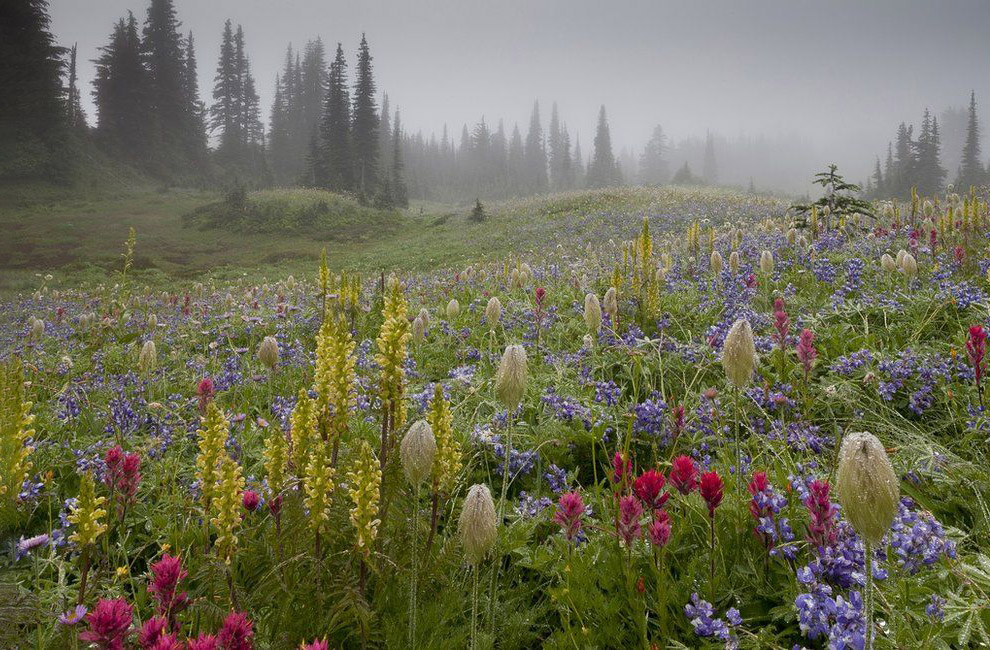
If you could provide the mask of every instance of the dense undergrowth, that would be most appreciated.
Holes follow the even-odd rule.
[[[832,490],[838,443],[847,432],[870,431],[886,446],[900,481],[901,503],[892,527],[874,555],[876,647],[976,647],[990,642],[990,577],[987,449],[990,422],[983,408],[981,328],[987,326],[987,204],[968,197],[942,197],[939,205],[883,206],[879,223],[818,224],[794,232],[778,202],[721,193],[659,189],[647,200],[624,204],[621,196],[560,198],[561,208],[535,202],[521,254],[460,269],[384,276],[285,278],[257,284],[230,281],[146,290],[125,270],[110,284],[81,291],[48,283],[3,305],[0,326],[9,387],[2,403],[4,481],[22,478],[4,498],[0,639],[5,647],[75,647],[118,616],[120,635],[137,648],[155,615],[178,640],[222,632],[226,648],[249,628],[255,648],[292,648],[324,637],[331,647],[465,647],[474,639],[480,647],[863,648],[865,555]],[[458,523],[469,486],[487,485],[499,509],[505,462],[511,480],[494,547],[467,563]],[[736,392],[720,364],[724,336],[740,317],[752,323],[759,362],[744,388]],[[404,476],[399,440],[425,417],[439,446],[428,480],[415,490]],[[528,369],[518,410],[495,380],[505,346],[522,344]],[[165,565],[174,555],[184,570],[177,587],[189,600],[162,606]],[[30,468],[9,461],[29,447]],[[596,328],[595,301],[605,312]],[[24,425],[23,403],[35,420]]]

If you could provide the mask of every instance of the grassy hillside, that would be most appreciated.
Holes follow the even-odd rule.
[[[54,273],[60,283],[73,285],[105,281],[108,270],[119,268],[121,249],[131,227],[138,233],[134,269],[141,282],[155,284],[171,278],[216,277],[311,273],[322,250],[326,247],[333,267],[365,271],[384,269],[426,270],[500,258],[507,254],[547,253],[631,236],[647,214],[660,232],[679,232],[685,223],[703,216],[716,221],[765,216],[783,209],[779,201],[718,190],[693,188],[620,188],[563,193],[486,205],[487,219],[479,224],[467,218],[471,208],[421,204],[401,213],[362,207],[350,198],[315,190],[275,190],[248,194],[236,210],[218,193],[187,190],[133,191],[82,199],[56,197],[42,201],[0,201],[0,228],[7,235],[0,240],[0,291],[7,293],[36,287],[36,273]]]

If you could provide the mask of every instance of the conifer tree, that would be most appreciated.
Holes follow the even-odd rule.
[[[219,149],[222,150],[234,148],[241,139],[239,128],[240,98],[242,94],[241,81],[237,64],[233,28],[229,18],[225,23],[213,93],[214,102],[210,110],[210,130],[215,132],[219,130],[221,134]]]
[[[96,70],[93,95],[97,111],[96,135],[100,142],[111,148],[118,154],[135,161],[145,161],[150,152],[151,143],[149,128],[152,118],[151,110],[148,102],[146,72],[141,59],[141,46],[135,17],[129,12],[127,19],[120,19],[115,25],[108,44],[100,48],[101,55],[95,60]]]
[[[873,195],[878,198],[884,198],[886,190],[879,157],[876,157],[875,166],[871,179],[872,183]]]
[[[915,178],[917,162],[916,157],[916,146],[913,140],[913,126],[909,126],[902,122],[898,128],[894,149],[893,180],[891,187],[891,191],[894,196],[904,197],[908,196]]]
[[[526,184],[525,151],[520,131],[517,124],[515,124],[513,130],[508,149],[508,158],[509,190],[512,195],[520,195],[526,193]]]
[[[585,176],[584,159],[583,161],[579,135],[576,135],[575,139],[574,158],[572,165],[574,178],[572,186],[576,188],[584,187],[586,183]]]
[[[0,3],[0,123],[0,177],[50,176],[56,174],[63,180],[68,180],[70,158],[67,154],[63,136],[66,123],[61,81],[64,50],[56,45],[51,33],[47,0],[19,0]]]
[[[179,24],[172,0],[150,0],[143,32],[142,52],[146,70],[148,101],[155,120],[150,125],[157,156],[163,159],[164,169],[177,171],[186,168],[191,160],[200,157],[193,149],[202,139],[194,131],[195,125],[185,89],[186,83],[185,56],[178,30]]]
[[[600,109],[596,134],[594,141],[594,153],[587,170],[586,186],[590,188],[597,188],[613,186],[618,183],[616,162],[612,151],[610,135],[604,104]]]
[[[552,105],[550,121],[548,131],[548,153],[550,173],[550,187],[557,192],[566,188],[565,174],[567,157],[564,153],[564,139],[561,128],[556,101]]]
[[[939,158],[940,152],[940,142],[937,119],[925,108],[920,132],[916,147],[916,176],[914,180],[920,193],[928,197],[941,191],[946,175],[946,170],[941,166]]]
[[[709,131],[706,136],[706,140],[704,158],[702,172],[703,179],[706,184],[713,185],[718,184],[718,170],[714,147],[714,139]]]
[[[74,44],[70,51],[69,69],[68,86],[66,92],[66,101],[67,123],[70,129],[85,131],[86,127],[86,122],[85,115],[82,108],[80,92],[78,86],[77,63],[77,44]]]
[[[538,100],[534,105],[531,115],[530,124],[525,143],[526,173],[527,188],[529,193],[539,193],[546,192],[549,186],[547,170],[547,160],[539,109]]]
[[[971,186],[977,186],[985,182],[985,172],[980,157],[980,136],[979,125],[976,110],[975,91],[972,91],[968,112],[968,117],[965,143],[963,149],[962,158],[955,185],[958,192],[967,192]]]
[[[328,88],[320,131],[320,155],[322,159],[324,174],[314,180],[317,185],[337,191],[354,191],[354,166],[352,158],[351,137],[350,101],[347,87],[346,62],[341,45],[338,43],[335,58],[331,64],[328,80]]]
[[[663,184],[667,179],[667,164],[664,157],[667,146],[667,139],[661,126],[657,125],[654,129],[651,138],[647,143],[640,158],[639,173],[639,183],[647,185]]]
[[[404,167],[402,151],[402,135],[400,119],[400,115],[397,107],[395,115],[393,129],[393,145],[391,159],[391,183],[393,199],[396,206],[404,208],[408,207],[408,192],[404,176]]]
[[[207,149],[206,126],[206,110],[199,93],[198,68],[193,34],[191,30],[185,40],[185,50],[183,74],[183,84],[189,129],[188,136],[190,141],[191,153],[195,158],[202,158],[205,154]]]
[[[385,93],[382,100],[380,121],[379,122],[379,161],[381,168],[391,175],[391,157],[394,146],[390,113],[390,108],[388,94]]]
[[[355,180],[359,191],[366,196],[375,192],[377,182],[379,145],[378,136],[378,120],[373,73],[372,58],[366,38],[362,33],[362,39],[359,45],[353,103],[353,160],[355,167]]]

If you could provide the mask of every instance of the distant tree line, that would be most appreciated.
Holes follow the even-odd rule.
[[[932,195],[945,189],[950,177],[948,171],[942,165],[942,138],[938,118],[926,109],[916,138],[914,127],[903,122],[898,126],[895,140],[889,143],[884,163],[877,157],[874,164],[874,171],[868,180],[864,191],[868,196],[880,198],[909,196],[913,186],[923,195]],[[972,186],[978,187],[990,182],[990,164],[985,168],[981,161],[980,130],[976,107],[975,92],[971,92],[968,110],[966,114],[965,135],[959,158],[959,165],[952,182],[958,191],[967,191]],[[954,117],[953,112],[946,112],[949,117]]]
[[[98,154],[168,183],[263,186],[302,185],[349,193],[380,206],[406,206],[410,198],[448,200],[495,198],[619,185],[626,181],[648,184],[668,183],[670,144],[658,125],[637,161],[629,149],[614,153],[605,106],[600,108],[590,154],[584,157],[579,136],[572,132],[553,103],[546,129],[536,101],[524,135],[517,124],[509,132],[501,119],[494,126],[483,117],[471,128],[464,124],[457,142],[445,127],[440,138],[404,131],[399,110],[391,108],[385,93],[379,106],[371,49],[362,34],[352,74],[339,42],[330,61],[322,39],[307,42],[300,52],[289,46],[275,85],[275,95],[265,125],[242,27],[225,21],[210,103],[201,98],[197,74],[197,55],[193,33],[181,31],[173,0],[150,0],[143,22],[130,13],[113,23],[106,45],[99,48],[92,91],[96,112],[90,127],[82,110],[76,72],[76,48],[58,48],[49,29],[48,0],[23,0],[0,8],[0,51],[5,92],[0,98],[0,179],[37,178],[71,181],[73,168]],[[705,139],[702,176],[693,175],[686,163],[672,176],[675,183],[718,183],[713,136]],[[690,154],[690,143],[681,143],[682,153]]]

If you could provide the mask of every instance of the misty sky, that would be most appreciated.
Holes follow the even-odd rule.
[[[829,0],[618,1],[564,0],[174,0],[183,28],[196,34],[202,97],[209,103],[224,19],[243,25],[266,120],[287,43],[299,46],[320,35],[329,48],[342,41],[351,69],[362,30],[366,32],[375,61],[378,85],[401,110],[407,130],[439,131],[446,122],[455,134],[484,114],[490,123],[504,116],[508,130],[516,120],[524,131],[533,99],[540,99],[546,124],[553,99],[572,132],[579,131],[586,156],[590,151],[598,105],[607,104],[615,148],[642,145],[657,122],[676,138],[716,131],[727,136],[800,134],[822,157],[846,167],[856,178],[864,178],[874,154],[882,152],[899,121],[919,122],[922,109],[964,105],[971,87],[976,91],[986,134],[990,129],[990,0]],[[131,9],[143,23],[148,0],[51,0],[52,27],[61,45],[79,44],[80,73],[89,120],[95,119],[89,92],[97,48],[107,41],[114,21]]]

